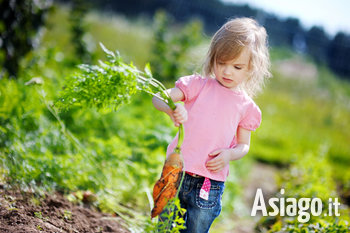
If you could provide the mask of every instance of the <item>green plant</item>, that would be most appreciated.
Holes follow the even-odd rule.
[[[35,217],[42,219],[43,217],[42,218],[42,213],[40,212],[34,212]]]
[[[39,231],[43,231],[43,230],[42,226],[38,225],[36,226]]]
[[[64,219],[69,221],[72,220],[72,212],[68,210],[64,210],[63,217]]]
[[[286,224],[286,225],[282,227],[278,227],[273,231],[268,231],[271,232],[278,232],[299,233],[314,233],[312,232],[319,233],[346,233],[350,231],[350,227],[347,222],[338,220],[332,221],[331,221],[322,220],[318,222],[313,224],[302,224],[290,222]]]
[[[268,228],[270,233],[277,232],[306,233],[311,232],[325,232],[329,233],[342,232],[348,232],[350,226],[348,225],[349,217],[349,210],[344,208],[340,207],[338,217],[333,213],[329,214],[329,199],[337,197],[336,186],[332,176],[332,168],[327,160],[328,147],[323,146],[317,155],[310,153],[298,157],[295,163],[290,166],[288,170],[284,171],[280,179],[280,186],[284,188],[286,192],[286,196],[283,198],[295,198],[299,200],[302,198],[319,198],[322,203],[322,212],[316,216],[311,215],[310,210],[305,213],[311,218],[305,223],[300,222],[299,216],[289,216],[263,217],[260,221],[259,228]]]
[[[44,221],[48,221],[49,218],[47,217],[43,217],[42,212],[34,212],[34,216]]]
[[[154,233],[158,232],[167,233],[179,233],[181,229],[185,229],[183,215],[185,214],[186,210],[180,207],[180,200],[176,197],[168,202],[164,209],[164,211],[161,218],[156,222],[148,222],[148,224],[144,230],[146,231],[144,232]]]
[[[68,78],[60,98],[56,101],[55,106],[62,110],[67,110],[75,106],[95,107],[100,110],[104,109],[115,110],[122,105],[130,102],[131,97],[139,91],[143,91],[155,96],[159,91],[160,95],[158,97],[165,101],[170,107],[174,108],[175,106],[169,95],[165,92],[166,88],[157,80],[152,77],[149,65],[146,65],[144,73],[138,69],[132,64],[125,64],[118,52],[114,53],[105,48],[103,44],[99,44],[107,56],[107,61],[100,61],[100,65],[90,65],[84,64],[79,66],[79,71],[72,77]]]

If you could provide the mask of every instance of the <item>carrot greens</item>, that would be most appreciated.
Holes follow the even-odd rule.
[[[145,66],[144,71],[140,70],[131,63],[129,64],[125,63],[119,53],[110,51],[101,43],[99,44],[106,55],[106,61],[99,61],[99,65],[82,64],[78,66],[78,71],[67,79],[64,87],[58,99],[55,103],[55,107],[62,111],[65,111],[73,107],[93,107],[99,110],[116,110],[122,105],[130,103],[132,96],[141,91],[145,92],[162,100],[174,110],[176,106],[166,91],[166,87],[152,76],[149,63]],[[178,144],[175,151],[180,152],[183,136],[183,127],[181,123],[179,127],[179,137]]]

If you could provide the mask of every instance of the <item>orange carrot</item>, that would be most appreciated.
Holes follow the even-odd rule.
[[[162,211],[170,199],[171,199],[176,195],[177,189],[174,184],[168,184],[162,191],[159,196],[151,213],[151,217],[153,218],[159,215]]]
[[[167,158],[165,162],[165,165],[176,166],[181,167],[182,169],[183,165],[182,160],[182,155],[178,153],[174,152],[170,154]]]
[[[154,201],[158,198],[157,194],[158,195],[164,187],[166,183],[164,179],[159,179],[154,186],[153,191],[153,199]]]
[[[181,178],[181,173],[183,168],[183,164],[181,154],[173,152],[175,153],[170,154],[164,164],[161,176],[154,186],[153,191],[154,207],[151,214],[152,218],[160,214],[163,209],[169,200],[175,197],[178,189]]]

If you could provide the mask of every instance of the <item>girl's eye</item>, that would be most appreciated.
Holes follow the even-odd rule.
[[[235,69],[240,70],[243,68],[239,66],[234,66]]]

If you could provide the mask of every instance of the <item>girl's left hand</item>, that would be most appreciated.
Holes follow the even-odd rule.
[[[219,149],[209,154],[209,156],[214,157],[216,157],[206,163],[206,165],[207,169],[213,172],[219,172],[227,165],[228,165],[231,159],[231,153],[230,149]]]

